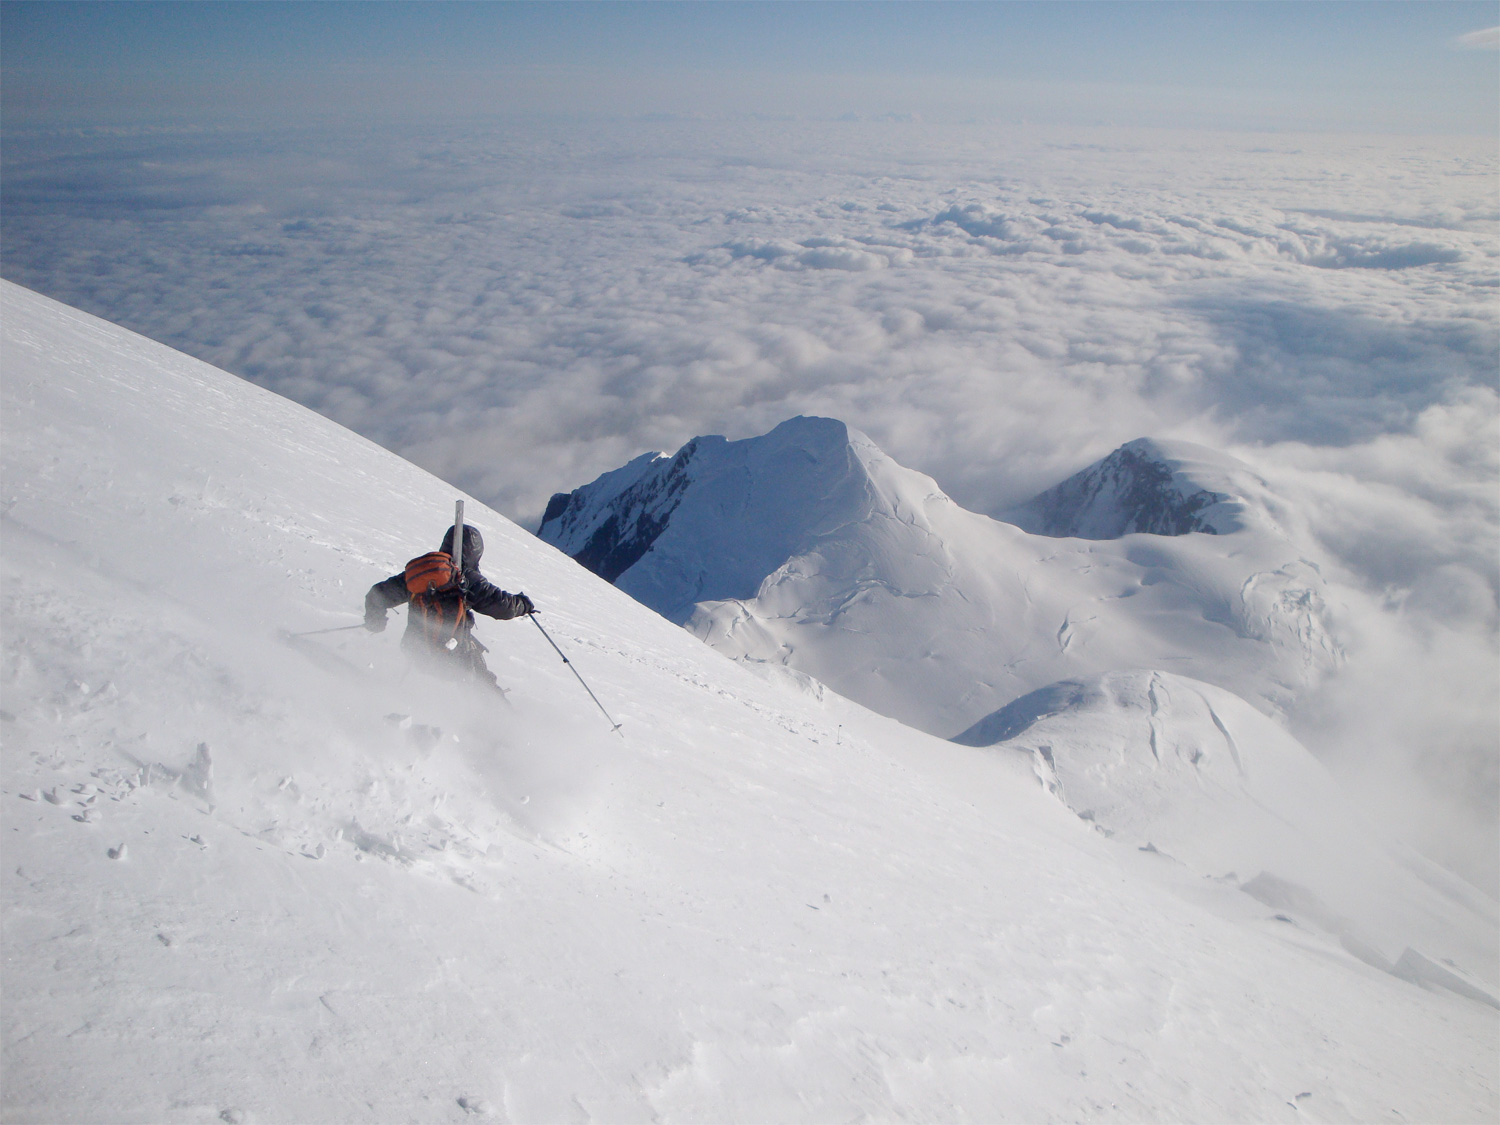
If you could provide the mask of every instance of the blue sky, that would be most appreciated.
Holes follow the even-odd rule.
[[[1493,133],[1497,125],[1500,52],[1459,48],[1456,37],[1500,24],[1500,6],[1493,3],[546,3],[50,3],[3,4],[4,92],[9,123],[231,116],[514,113],[533,114],[757,113],[808,116],[915,114],[936,118],[1027,118],[1082,123]]]

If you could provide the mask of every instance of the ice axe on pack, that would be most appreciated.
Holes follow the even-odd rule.
[[[564,664],[568,666],[593,701],[610,724],[613,731],[617,733],[621,733],[621,724],[614,721],[584,680],[573,664],[537,619],[536,611],[534,609],[528,616],[560,657]]]
[[[462,589],[463,579],[464,542],[463,527],[464,501],[458,500],[455,504],[455,510],[451,569],[458,577],[459,588]],[[367,628],[366,624],[355,624],[300,632],[282,631],[282,635],[287,638],[297,638]]]

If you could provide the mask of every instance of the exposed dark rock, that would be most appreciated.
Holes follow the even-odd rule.
[[[685,445],[667,465],[649,471],[608,503],[607,514],[580,549],[573,552],[571,558],[611,583],[642,558],[665,529],[690,482],[688,468],[700,445],[697,438]],[[597,507],[589,487],[555,495],[550,500],[537,534],[548,541],[566,541],[575,537],[570,523],[597,514]]]
[[[1162,459],[1155,444],[1144,439],[1123,446],[1104,459],[1041,494],[1012,513],[1011,520],[1034,534],[1104,540],[1135,533],[1175,536],[1198,532],[1217,535],[1219,528],[1201,516],[1204,510],[1233,498],[1203,489],[1188,491],[1173,468]]]

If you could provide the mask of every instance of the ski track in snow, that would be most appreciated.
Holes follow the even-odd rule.
[[[2,755],[3,1121],[266,1122],[283,1121],[1488,1120],[1498,1112],[1494,1010],[1378,971],[1319,934],[1282,923],[1251,897],[1104,838],[1036,783],[1026,755],[950,745],[858,708],[789,669],[731,663],[471,499],[493,579],[535,597],[548,628],[624,728],[619,739],[526,622],[480,624],[511,710],[408,673],[393,629],[282,641],[276,633],[351,623],[367,586],[441,535],[453,491],[365,441],[245,383],[5,284]]]

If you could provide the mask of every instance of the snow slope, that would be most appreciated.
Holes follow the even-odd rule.
[[[1488,1002],[1500,1007],[1495,985],[1500,982],[1500,919],[1493,899],[1406,847],[1382,838],[1355,812],[1321,764],[1287,732],[1231,693],[1204,683],[1160,672],[1121,672],[1086,681],[1064,681],[1017,700],[956,738],[963,745],[1004,747],[1030,756],[1037,774],[1077,815],[1123,845],[1164,856],[1199,877],[1224,881],[1290,916],[1287,922],[1326,932],[1367,963],[1391,972],[1409,949],[1486,982]]]
[[[550,504],[538,534],[724,653],[741,660],[783,664],[813,676],[854,700],[933,734],[951,735],[1019,696],[1060,679],[1136,667],[1160,667],[1219,684],[1271,711],[1285,708],[1340,660],[1321,575],[1308,550],[1290,541],[1271,514],[1275,499],[1250,469],[1231,458],[1184,443],[1134,442],[1022,511],[1042,535],[962,509],[929,478],[896,464],[865,436],[832,419],[796,418],[760,438],[729,442],[697,437],[674,456],[647,455]],[[1134,530],[1213,530],[1213,535],[1134,534]]]
[[[617,737],[526,621],[480,625],[512,708],[408,674],[394,629],[280,641],[276,631],[353,623],[364,589],[442,534],[452,489],[336,425],[203,364],[13,286],[2,284],[4,699],[0,764],[3,1120],[159,1122],[885,1120],[1491,1120],[1499,1110],[1494,1009],[1450,990],[1381,973],[1320,934],[1291,928],[1237,889],[1158,868],[1090,828],[1034,780],[1026,755],[947,744],[870,713],[786,669],[735,664],[471,499],[491,578],[527,593],[624,730]]]

